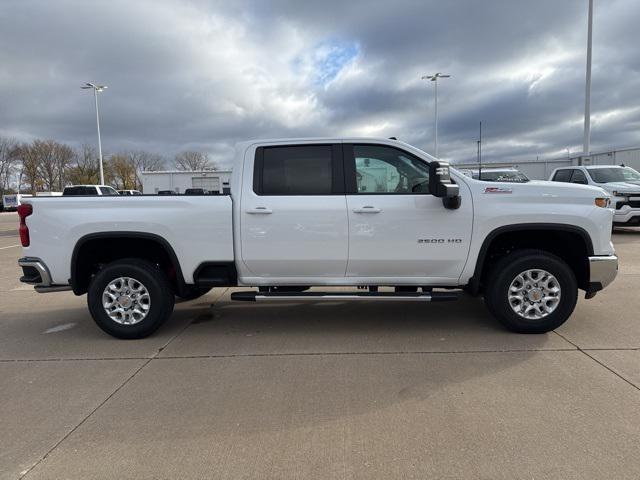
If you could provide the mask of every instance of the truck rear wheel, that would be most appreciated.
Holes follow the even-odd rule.
[[[571,268],[560,258],[546,252],[528,249],[515,251],[505,256],[497,262],[487,277],[485,285],[485,302],[490,312],[507,328],[518,333],[544,333],[552,330],[563,324],[573,312],[577,301],[577,281]]]
[[[115,261],[107,265],[97,273],[89,285],[87,299],[89,310],[96,324],[104,331],[117,338],[134,339],[146,337],[152,333],[171,315],[174,305],[174,293],[165,274],[150,262],[133,258]]]

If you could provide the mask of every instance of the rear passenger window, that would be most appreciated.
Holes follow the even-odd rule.
[[[63,192],[63,196],[79,196],[92,195],[96,195],[95,187],[81,186],[76,186],[74,187],[66,187]]]
[[[569,182],[571,181],[572,169],[568,169],[564,170],[558,170],[554,176],[553,181],[562,182]]]
[[[587,179],[585,174],[582,170],[576,169],[575,169],[572,176],[571,181],[572,183],[583,184],[588,184]]]
[[[254,190],[261,195],[328,195],[332,193],[333,178],[332,145],[304,145],[299,146],[265,147],[258,152],[256,158],[256,176],[257,182],[254,182]]]

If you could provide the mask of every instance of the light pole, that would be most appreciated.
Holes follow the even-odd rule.
[[[98,85],[91,83],[86,83],[85,86],[80,87],[83,89],[93,89],[95,102],[96,116],[98,139],[99,160],[100,176],[100,184],[104,186],[104,178],[103,161],[101,145],[100,127],[99,118],[99,114],[97,93],[102,91],[108,87],[105,85]]]
[[[593,0],[589,0],[588,21],[587,50],[586,80],[585,91],[585,102],[584,125],[583,153],[588,155],[590,151],[590,104],[591,82],[592,38],[593,10]]]
[[[437,104],[438,94],[438,78],[449,78],[451,75],[439,73],[436,73],[432,75],[426,75],[421,77],[422,80],[429,80],[435,83],[435,99],[434,104],[435,116],[434,139],[434,152],[436,159],[438,156],[438,108]]]

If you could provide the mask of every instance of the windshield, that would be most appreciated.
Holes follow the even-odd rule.
[[[640,173],[629,167],[617,168],[614,167],[610,168],[589,168],[588,171],[592,178],[597,183],[622,182],[632,181],[635,182],[640,180]]]
[[[525,183],[529,181],[528,177],[522,173],[517,171],[482,171],[480,180],[487,181],[507,182],[514,183]]]

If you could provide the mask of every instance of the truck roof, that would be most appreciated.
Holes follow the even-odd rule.
[[[405,143],[400,140],[395,140],[387,138],[373,137],[308,137],[286,138],[253,139],[237,143],[239,145],[261,143],[275,143],[320,142],[366,142],[387,143]]]
[[[627,168],[626,166],[618,165],[583,165],[579,166],[577,165],[575,166],[558,167],[557,170],[568,169],[582,168],[591,169],[596,169],[615,168]]]
[[[412,145],[397,139],[374,137],[301,137],[299,138],[286,138],[264,139],[257,139],[240,142],[236,144],[236,149],[244,149],[257,144],[272,144],[321,143],[373,143],[393,146],[401,145],[404,149],[424,155],[436,160],[434,156]]]
[[[103,185],[85,184],[76,184],[72,185],[68,185],[63,188],[82,187],[107,187],[114,188],[108,185]]]

